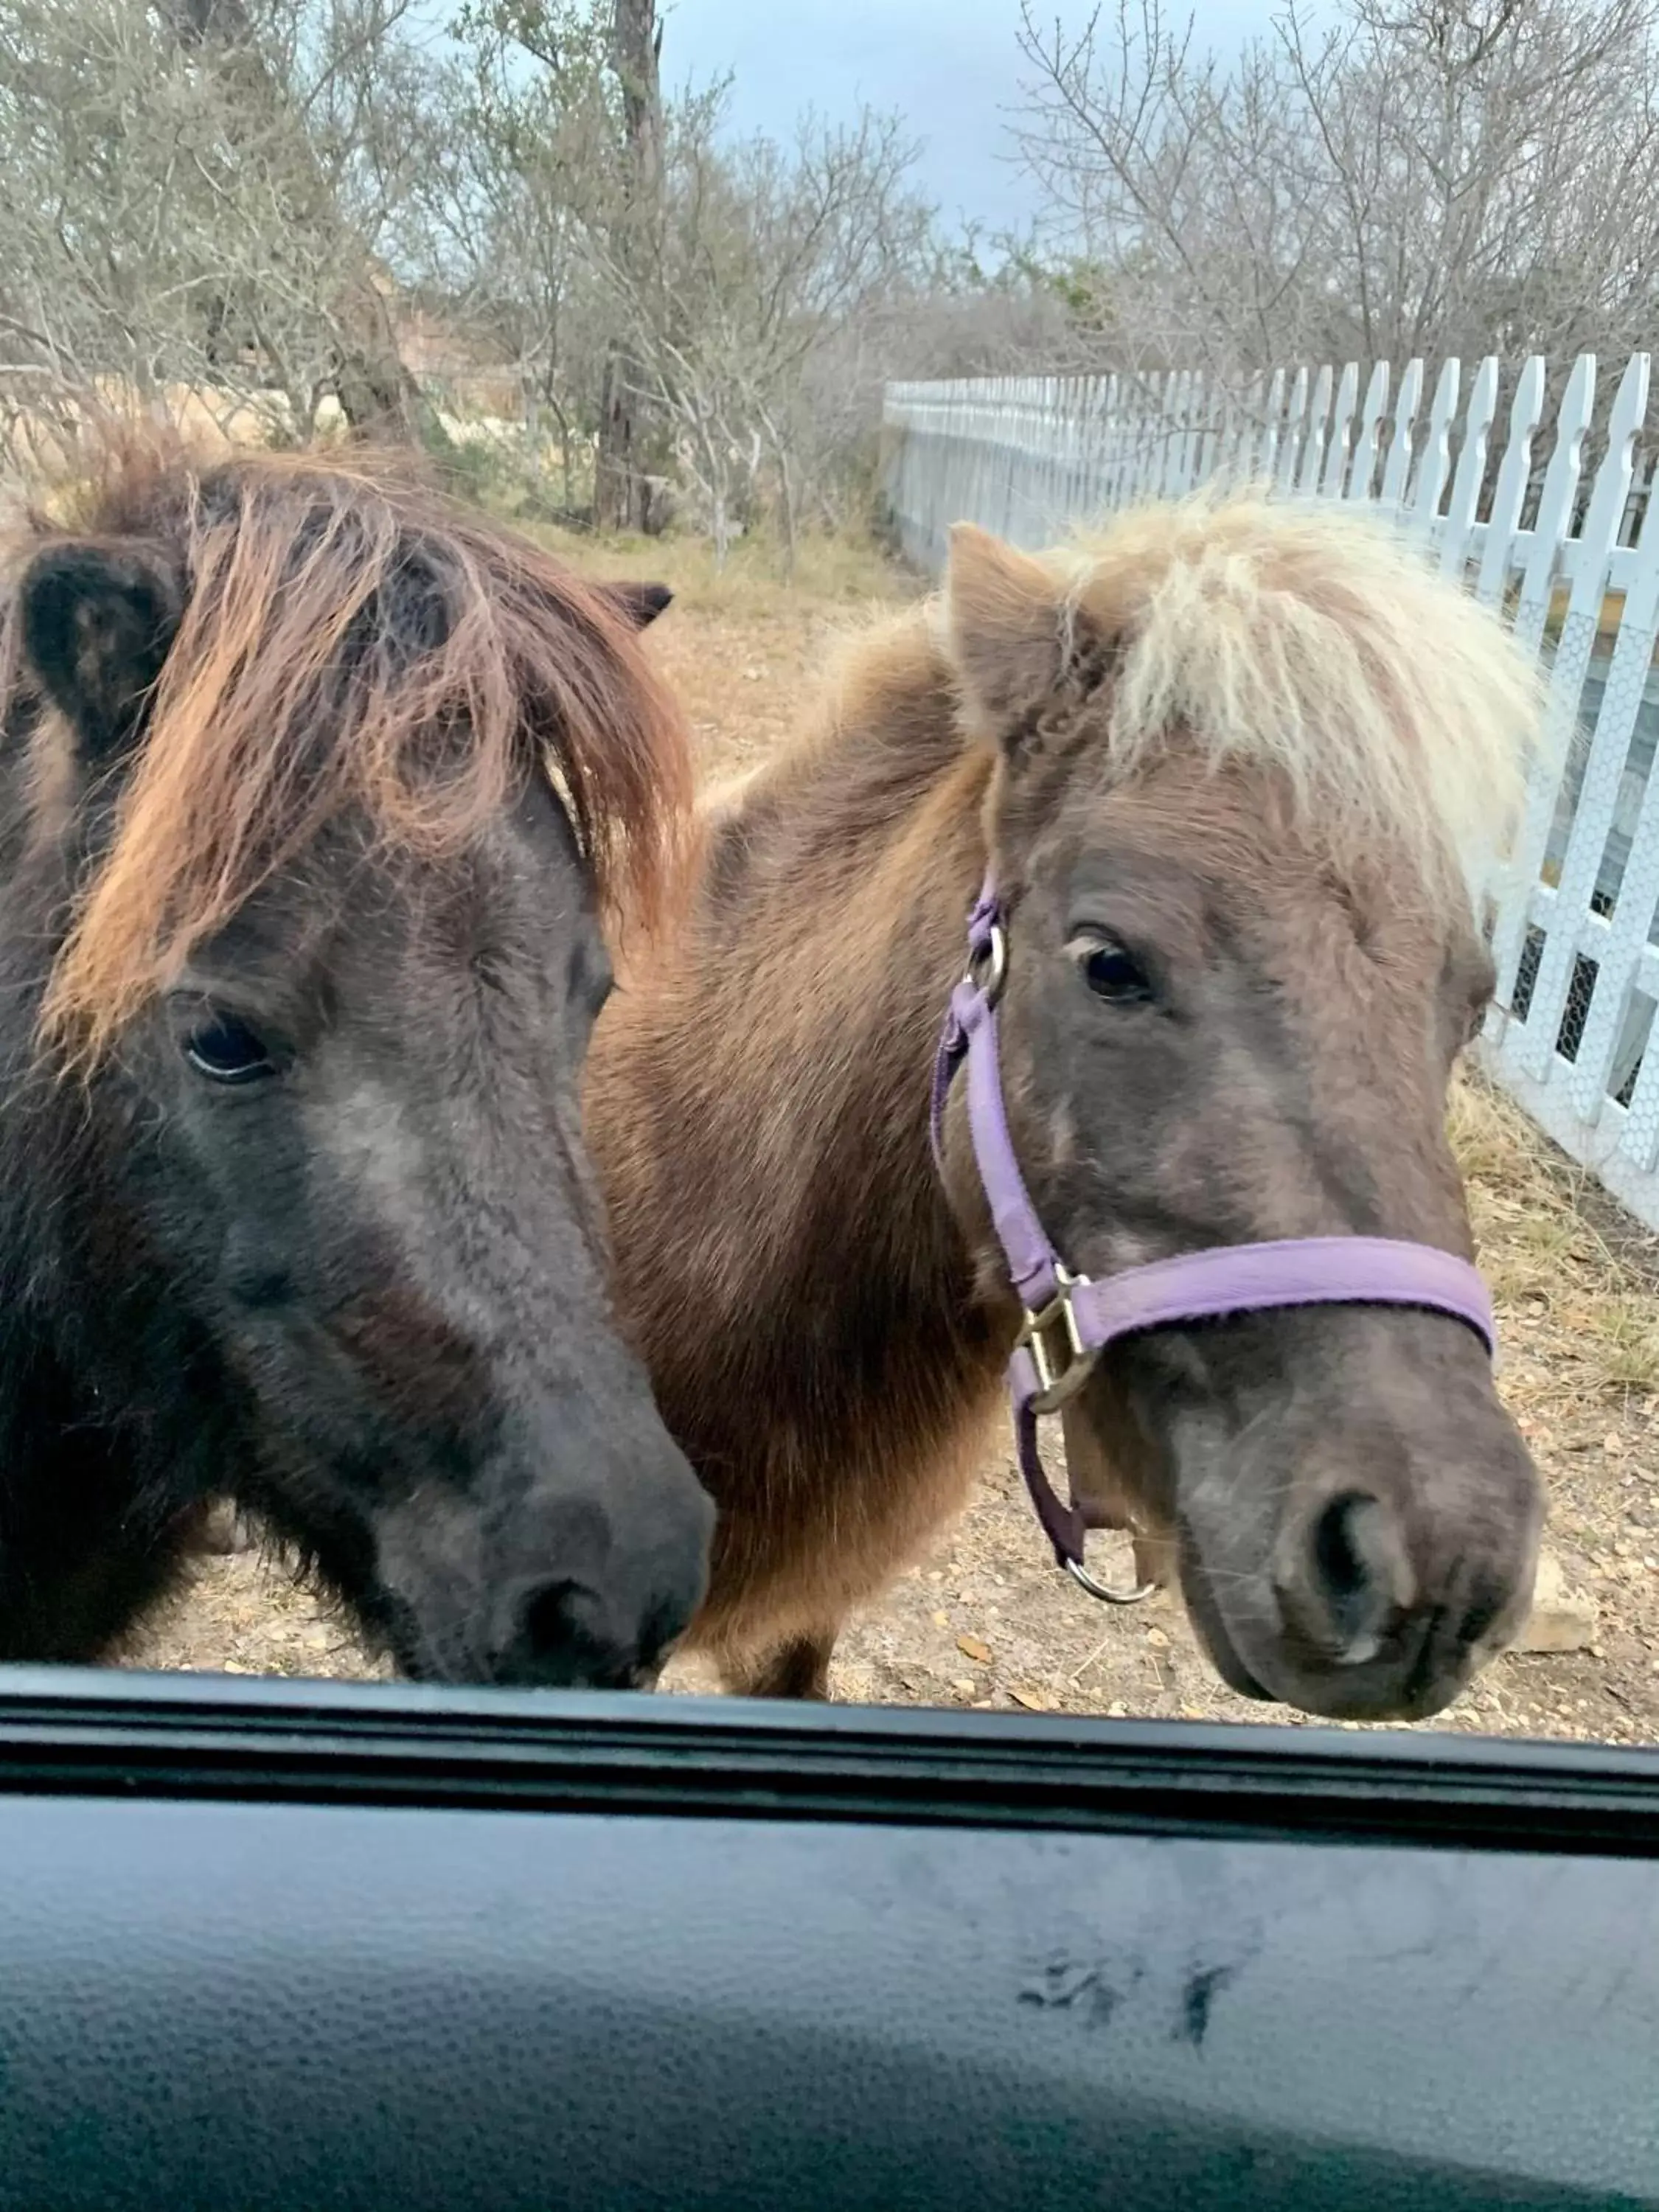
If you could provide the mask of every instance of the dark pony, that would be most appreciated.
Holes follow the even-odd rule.
[[[1498,622],[1358,519],[1243,498],[1120,518],[1095,545],[1036,560],[963,527],[939,599],[855,647],[817,726],[708,807],[686,907],[628,975],[590,1060],[589,1129],[612,1210],[622,1306],[647,1358],[660,1406],[721,1508],[709,1598],[692,1632],[740,1688],[822,1694],[836,1632],[961,1505],[1022,1317],[969,1143],[961,1082],[950,1095],[938,1168],[928,1139],[934,1050],[988,870],[1001,901],[1000,1097],[1035,1216],[1069,1267],[1097,1282],[1209,1248],[1359,1234],[1469,1255],[1470,1229],[1444,1124],[1449,1076],[1493,988],[1469,888],[1512,822],[1540,705],[1535,679]],[[1437,1311],[1327,1304],[1158,1328],[1115,1344],[1066,1409],[1070,1471],[1092,1518],[1131,1519],[1173,1559],[1212,1656],[1235,1687],[1336,1716],[1425,1715],[1452,1697],[1525,1611],[1540,1517],[1541,1490],[1473,1330]]]
[[[389,462],[258,455],[204,459],[167,436],[106,434],[9,545],[0,816],[0,1659],[97,1657],[167,1585],[199,1501],[228,1492],[296,1546],[410,1672],[448,1679],[629,1682],[650,1674],[702,1594],[710,1511],[607,1311],[604,1215],[580,1139],[576,1085],[591,1025],[610,985],[607,936],[650,923],[672,865],[690,786],[683,731],[635,635],[662,595],[586,585],[520,538],[461,512]]]

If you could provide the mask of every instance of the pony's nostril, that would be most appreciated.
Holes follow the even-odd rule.
[[[1315,1616],[1324,1626],[1323,1640],[1345,1663],[1358,1664],[1374,1656],[1384,1632],[1411,1599],[1414,1581],[1395,1516],[1381,1500],[1363,1492],[1346,1492],[1328,1501],[1316,1515],[1309,1537],[1308,1574]]]
[[[585,1593],[579,1583],[563,1580],[545,1584],[532,1591],[521,1608],[518,1638],[530,1657],[556,1656],[570,1644],[574,1635],[586,1639],[580,1617]]]
[[[507,1640],[495,1671],[502,1682],[562,1686],[631,1687],[637,1670],[638,1654],[632,1642],[621,1640],[600,1597],[582,1582],[559,1577],[521,1591],[513,1607]]]
[[[652,1686],[672,1644],[684,1633],[692,1606],[678,1599],[659,1599],[641,1615],[628,1603],[618,1604],[585,1581],[565,1577],[520,1584],[507,1601],[492,1669],[493,1679],[504,1683],[612,1688]]]
[[[1327,1594],[1335,1604],[1349,1602],[1364,1589],[1369,1575],[1360,1545],[1364,1513],[1375,1502],[1354,1492],[1332,1501],[1320,1514],[1315,1524],[1314,1547],[1316,1571]]]

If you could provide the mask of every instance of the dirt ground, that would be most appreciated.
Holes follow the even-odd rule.
[[[1659,1250],[1580,1182],[1504,1103],[1471,1084],[1455,1102],[1455,1134],[1470,1182],[1483,1259],[1498,1302],[1504,1352],[1501,1380],[1549,1481],[1551,1541],[1571,1583],[1595,1598],[1595,1644],[1573,1654],[1504,1656],[1433,1728],[1633,1742],[1659,1741]],[[991,1441],[974,1506],[930,1558],[848,1631],[838,1655],[834,1688],[847,1699],[1284,1722],[1284,1709],[1251,1705],[1219,1686],[1168,1595],[1122,1611],[1097,1605],[1054,1570],[1016,1474],[1006,1435]],[[592,549],[573,544],[573,556],[610,572],[665,577],[681,595],[652,638],[687,708],[708,772],[726,773],[758,760],[788,732],[818,684],[830,634],[864,605],[910,588],[860,554],[817,549],[798,590],[786,591],[742,556],[726,578],[714,578],[702,552],[672,545]],[[203,1561],[190,1589],[132,1645],[134,1665],[337,1676],[379,1674],[340,1620],[270,1561],[249,1554]],[[1127,1579],[1127,1559],[1099,1538],[1102,1563]],[[673,1687],[704,1686],[692,1668],[676,1668]]]

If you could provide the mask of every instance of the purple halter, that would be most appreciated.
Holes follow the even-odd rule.
[[[952,1079],[966,1060],[969,1132],[981,1179],[1011,1279],[1026,1314],[1008,1371],[1020,1469],[1057,1562],[1093,1596],[1112,1603],[1133,1602],[1149,1590],[1114,1591],[1095,1581],[1083,1564],[1087,1522],[1079,1507],[1061,1502],[1042,1468],[1037,1441],[1037,1418],[1057,1411],[1085,1383],[1103,1349],[1121,1337],[1156,1328],[1266,1310],[1313,1304],[1379,1304],[1437,1310],[1469,1326],[1493,1352],[1496,1334],[1490,1296],[1477,1270],[1455,1256],[1422,1244],[1388,1238],[1334,1236],[1212,1248],[1145,1265],[1098,1282],[1070,1273],[1052,1248],[1026,1190],[1008,1132],[1000,1079],[995,1009],[1006,976],[1006,925],[989,873],[969,921],[969,969],[952,994],[936,1058],[932,1098],[932,1135],[936,1162],[941,1159],[944,1111]]]

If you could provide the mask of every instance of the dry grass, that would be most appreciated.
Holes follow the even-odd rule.
[[[1465,1076],[1454,1091],[1449,1121],[1453,1143],[1467,1181],[1483,1267],[1501,1313],[1531,1321],[1549,1320],[1572,1331],[1579,1347],[1578,1386],[1615,1398],[1659,1392],[1659,1326],[1655,1243],[1615,1211],[1590,1178],[1542,1136],[1516,1106],[1478,1076]]]
[[[610,578],[630,577],[669,582],[683,606],[703,613],[731,614],[744,620],[799,612],[805,608],[854,607],[915,589],[868,538],[812,533],[804,536],[798,545],[793,582],[782,577],[781,549],[769,538],[742,538],[733,545],[724,569],[716,568],[712,548],[702,538],[674,534],[656,538],[627,533],[602,539],[549,526],[529,526],[527,534],[586,574]]]

